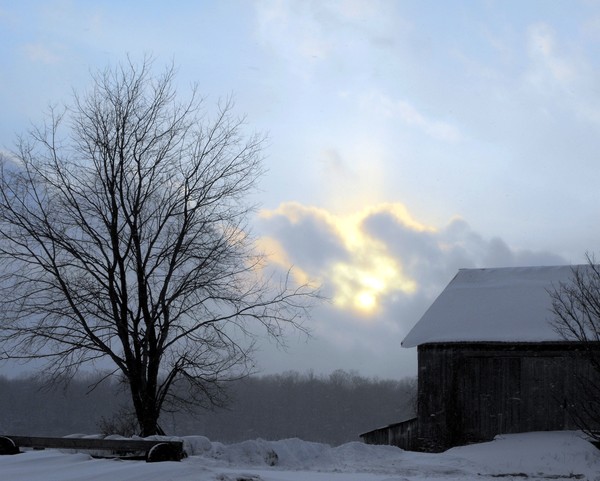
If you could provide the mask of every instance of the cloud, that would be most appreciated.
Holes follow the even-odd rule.
[[[527,47],[528,57],[530,62],[524,76],[525,83],[533,90],[534,97],[541,97],[545,102],[544,110],[551,110],[551,105],[570,111],[580,118],[597,126],[600,122],[600,104],[597,93],[597,86],[600,79],[597,67],[590,62],[591,58],[579,47],[579,51],[573,44],[562,40],[550,25],[543,23],[538,23],[529,27],[527,34]],[[552,103],[548,102],[548,97],[552,97]],[[564,110],[558,115],[564,115]]]
[[[61,61],[62,57],[57,52],[60,48],[55,45],[53,47],[46,44],[38,43],[31,43],[23,46],[22,50],[30,61],[47,64],[55,64]]]
[[[533,67],[529,75],[530,81],[537,85],[552,82],[564,87],[573,82],[577,76],[577,68],[566,57],[559,55],[557,43],[554,31],[546,24],[540,23],[530,27],[528,34],[528,50],[530,58],[533,62]]]
[[[263,46],[268,51],[279,58],[290,71],[305,80],[311,79],[314,61],[323,60],[329,56],[332,46],[327,34],[321,27],[314,14],[315,6],[312,2],[302,3],[290,3],[277,0],[255,2],[256,28],[256,35]]]
[[[331,263],[344,261],[349,258],[349,253],[344,243],[343,236],[338,230],[335,218],[325,211],[310,207],[306,207],[296,203],[282,204],[277,210],[262,212],[260,216],[264,224],[268,225],[269,237],[278,243],[285,254],[284,259],[306,271],[320,277],[322,273],[323,267]]]
[[[362,105],[369,110],[373,110],[387,117],[400,119],[407,125],[419,129],[427,135],[437,140],[449,142],[456,142],[461,140],[462,136],[459,129],[451,123],[430,118],[422,113],[409,102],[405,100],[394,100],[379,92],[371,92],[362,99]]]
[[[369,315],[379,312],[387,299],[423,295],[429,298],[439,291],[460,268],[565,264],[565,259],[548,252],[537,252],[511,248],[499,237],[486,239],[473,230],[464,219],[451,219],[443,228],[428,227],[414,219],[402,204],[394,203],[376,205],[351,214],[337,215],[324,209],[305,206],[298,203],[284,203],[276,210],[260,212],[260,231],[270,246],[277,246],[278,257],[273,260],[281,264],[291,263],[311,278],[322,283],[338,308]]]
[[[256,37],[265,50],[278,58],[278,64],[307,81],[317,77],[316,73],[319,68],[330,69],[329,74],[344,75],[346,83],[351,77],[360,76],[371,68],[377,69],[378,62],[372,56],[371,48],[386,49],[397,44],[395,39],[400,31],[410,30],[410,26],[399,16],[394,5],[389,3],[375,0],[354,0],[339,2],[325,2],[318,0],[308,0],[301,2],[289,2],[278,0],[265,0],[254,3],[255,11]],[[319,81],[327,77],[320,70]]]
[[[419,231],[411,228],[386,211],[382,211],[365,219],[363,228],[369,235],[383,243],[393,257],[401,264],[406,275],[416,283],[418,291],[430,298],[438,293],[460,268],[505,267],[540,265],[557,265],[567,263],[560,256],[547,252],[536,252],[511,248],[499,237],[486,239],[473,230],[464,219],[452,219],[444,228]]]
[[[337,150],[329,148],[322,152],[319,161],[323,168],[326,178],[328,178],[356,180],[356,173],[352,168],[344,157]]]
[[[369,362],[369,369],[381,369],[380,375],[396,376],[407,371],[400,366],[382,367],[392,359],[412,365],[409,353],[399,352],[399,343],[460,268],[566,264],[564,259],[551,253],[515,249],[498,237],[487,239],[480,235],[463,219],[454,218],[441,228],[426,225],[413,218],[403,204],[395,203],[374,205],[352,214],[339,215],[321,208],[307,206],[297,203],[283,203],[278,209],[260,212],[259,231],[271,245],[277,245],[280,255],[271,261],[283,265],[289,261],[306,276],[322,284],[324,293],[331,298],[331,302],[318,307],[314,312],[312,326],[318,346],[331,356],[323,355],[319,358],[320,369],[350,366],[360,370],[359,358]],[[314,346],[295,347],[308,356],[314,356]]]
[[[375,238],[366,234],[362,227],[363,220],[383,209],[404,225],[416,231],[426,229],[411,218],[402,205],[386,205],[344,216],[332,214],[324,209],[309,207],[296,203],[284,203],[277,210],[261,212],[262,230],[270,246],[278,245],[276,263],[289,261],[310,279],[314,279],[323,284],[326,293],[331,296],[333,303],[341,309],[366,314],[378,311],[380,299],[392,292],[410,293],[415,290],[414,282],[404,275],[401,264],[390,254],[389,249]]]

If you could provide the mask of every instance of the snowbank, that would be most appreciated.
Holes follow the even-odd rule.
[[[580,433],[572,432],[536,432],[534,433],[510,434],[499,435],[491,442],[453,448],[443,454],[449,456],[456,456],[472,462],[481,467],[481,474],[490,474],[521,473],[529,476],[554,477],[558,476],[567,478],[575,474],[582,474],[590,479],[600,479],[600,451],[585,439]]]

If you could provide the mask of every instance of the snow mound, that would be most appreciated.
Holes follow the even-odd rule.
[[[283,470],[348,473],[357,472],[379,474],[401,472],[405,476],[419,476],[424,472],[433,477],[462,477],[471,475],[499,477],[556,478],[591,479],[600,481],[600,452],[578,432],[541,432],[497,436],[494,441],[454,448],[440,454],[408,452],[392,446],[368,445],[357,441],[334,447],[325,444],[303,441],[297,438],[273,441],[259,439],[227,445],[209,440],[200,436],[183,438],[185,445],[190,445],[194,455],[215,466],[220,465],[254,468],[272,467]]]
[[[329,454],[331,448],[329,445],[315,442],[307,442],[297,438],[291,438],[283,440],[266,442],[270,448],[277,454],[279,460],[277,465],[293,469],[302,469],[313,466],[326,464],[331,461]]]
[[[491,442],[453,448],[445,452],[444,455],[463,458],[478,466],[481,474],[489,475],[524,474],[528,477],[563,477],[568,478],[578,474],[588,479],[600,479],[600,451],[589,442],[585,438],[580,432],[558,432],[537,432],[499,435]]]
[[[187,436],[183,438],[183,448],[185,453],[189,456],[193,456],[202,455],[212,450],[213,446],[211,442],[207,437],[203,436]]]
[[[212,442],[203,436],[195,436],[191,437],[183,437],[184,449],[188,455],[201,457],[206,460],[228,465],[261,466],[278,466],[290,469],[300,469],[320,465],[329,465],[332,461],[330,454],[332,449],[329,445],[303,441],[299,439],[291,439],[275,441],[269,441],[261,439],[246,441],[227,445],[219,442]]]

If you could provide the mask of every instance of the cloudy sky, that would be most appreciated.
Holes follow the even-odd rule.
[[[400,349],[400,341],[459,268],[582,263],[586,251],[597,251],[600,227],[600,2],[592,0],[545,1],[475,0],[219,1],[0,1],[0,149],[10,151],[18,134],[41,120],[49,104],[69,102],[73,90],[89,86],[90,72],[132,57],[153,54],[158,68],[173,61],[178,69],[178,88],[184,95],[195,81],[210,103],[233,93],[237,111],[247,115],[250,128],[268,133],[267,172],[260,184],[260,210],[253,221],[254,231],[275,265],[294,266],[296,278],[318,280],[330,301],[312,312],[313,341],[292,335],[286,353],[264,342],[257,361],[263,373],[294,369],[327,373],[339,367],[371,376],[398,378],[416,373],[416,349]]]

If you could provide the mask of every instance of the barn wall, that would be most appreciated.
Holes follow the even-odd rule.
[[[393,424],[361,434],[360,436],[366,444],[390,445],[399,447],[406,450],[415,450],[419,447],[417,443],[418,439],[417,436],[418,432],[417,417],[403,422]]]
[[[419,444],[423,449],[437,451],[452,446],[470,442],[491,440],[496,434],[548,430],[577,429],[567,408],[576,399],[581,396],[582,385],[580,381],[583,376],[590,376],[589,362],[577,345],[563,343],[521,344],[428,344],[419,346],[419,387],[418,402]]]

